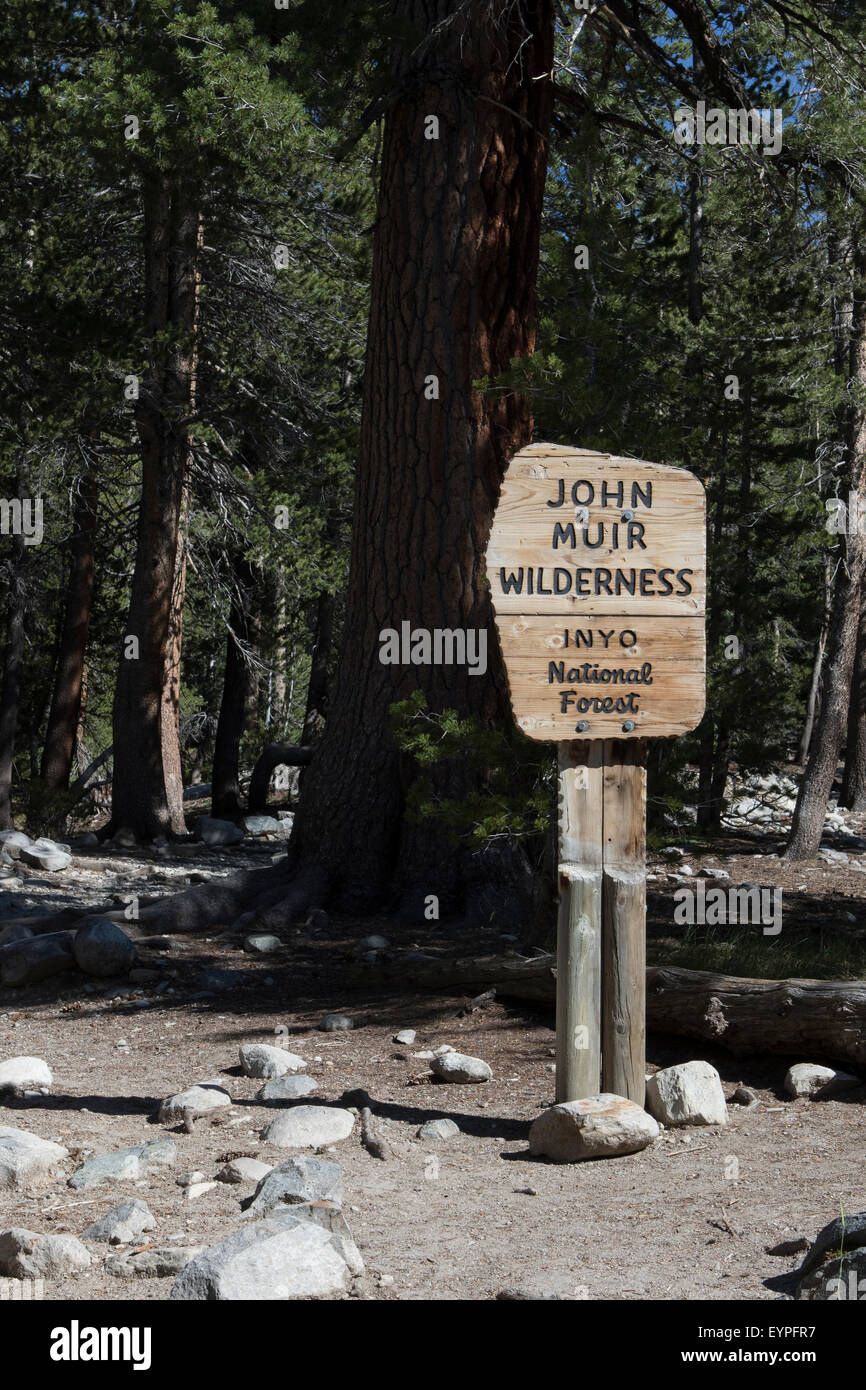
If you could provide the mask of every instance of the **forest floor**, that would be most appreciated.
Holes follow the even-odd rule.
[[[253,1186],[218,1183],[191,1201],[176,1179],[195,1169],[212,1180],[226,1155],[248,1154],[277,1165],[290,1154],[259,1139],[275,1110],[254,1100],[262,1082],[243,1076],[237,1060],[241,1042],[280,1042],[307,1058],[323,1101],[337,1102],[346,1089],[364,1087],[395,1153],[383,1162],[366,1151],[356,1130],[329,1154],[344,1169],[344,1212],[367,1267],[358,1296],[386,1300],[491,1299],[508,1287],[563,1299],[775,1299],[791,1296],[790,1274],[802,1256],[772,1257],[767,1248],[798,1236],[809,1237],[840,1213],[866,1210],[866,1085],[828,1101],[791,1100],[781,1086],[790,1062],[833,1060],[812,1056],[734,1058],[705,1042],[650,1036],[648,1071],[701,1056],[718,1068],[728,1098],[740,1082],[757,1092],[759,1108],[729,1107],[728,1126],[666,1131],[654,1145],[629,1157],[563,1167],[528,1156],[528,1125],[553,1098],[553,1017],[549,1012],[496,1000],[473,1006],[463,994],[422,995],[377,987],[375,963],[358,973],[358,937],[379,932],[390,940],[386,960],[412,949],[443,957],[502,953],[515,947],[492,928],[472,932],[436,921],[413,927],[333,916],[317,925],[288,928],[278,951],[263,958],[245,953],[238,939],[214,930],[137,944],[153,979],[137,986],[65,976],[0,994],[0,1056],[44,1057],[55,1076],[51,1094],[0,1104],[0,1122],[61,1142],[71,1154],[53,1185],[34,1195],[0,1191],[0,1229],[11,1225],[76,1234],[122,1200],[144,1198],[158,1224],[139,1244],[206,1246],[235,1230]],[[866,936],[866,873],[846,862],[788,866],[777,857],[778,838],[753,834],[725,838],[648,856],[649,957],[693,965],[698,931],[673,925],[673,894],[695,867],[717,867],[738,882],[784,887],[786,932],[779,938],[753,937],[742,949],[767,961],[755,974],[820,973],[779,969],[798,953],[857,962]],[[254,863],[267,863],[275,846],[246,845],[225,852],[182,846],[179,861],[102,847],[78,854],[59,886],[34,872],[0,914],[104,902],[108,882],[114,894],[166,892]],[[178,1162],[145,1179],[75,1192],[65,1180],[85,1158],[168,1135],[177,1139]],[[117,1277],[104,1268],[110,1247],[93,1247],[100,1255],[88,1273],[47,1283],[47,1299],[166,1299],[173,1280]],[[191,1134],[154,1120],[161,1099],[211,1077],[231,1092],[233,1108],[197,1122]],[[412,1055],[445,1044],[489,1062],[494,1078],[484,1085],[456,1086],[432,1081],[428,1062]],[[418,1139],[419,1125],[440,1115],[454,1119],[461,1132],[445,1142]],[[317,1024],[331,1010],[354,1019],[352,1031],[321,1033]],[[740,945],[717,930],[709,946],[731,967]],[[394,1044],[393,1034],[409,1027],[418,1033],[412,1046]]]

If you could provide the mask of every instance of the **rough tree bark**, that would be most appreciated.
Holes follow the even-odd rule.
[[[861,585],[857,642],[850,692],[843,783],[840,797],[840,804],[856,812],[866,811],[866,581]]]
[[[114,768],[110,832],[130,828],[140,839],[185,829],[180,778],[172,774],[172,738],[176,738],[171,701],[165,698],[179,640],[178,618],[179,536],[189,449],[189,422],[195,390],[195,333],[198,286],[196,268],[200,237],[200,221],[193,192],[185,180],[162,174],[146,177],[144,189],[145,315],[151,355],[135,413],[142,451],[142,490],[129,614],[123,638],[136,637],[139,654],[130,656],[122,639],[113,716]]]
[[[510,717],[506,683],[492,625],[482,560],[505,463],[532,435],[526,400],[509,390],[482,395],[472,384],[534,350],[535,287],[552,92],[552,0],[483,1],[400,0],[398,11],[410,36],[393,56],[393,98],[385,120],[346,620],[327,726],[305,778],[294,841],[301,863],[322,865],[338,901],[366,909],[384,900],[393,884],[450,899],[460,894],[458,855],[434,825],[414,826],[403,815],[410,774],[389,737],[389,706],[420,688],[434,712],[450,707],[488,723]],[[408,620],[413,626],[488,630],[488,676],[472,677],[465,667],[394,667],[379,663],[379,633]],[[460,794],[462,768],[444,770],[450,794]]]
[[[796,861],[812,858],[819,846],[830,793],[837,770],[839,754],[846,727],[859,624],[861,586],[866,565],[866,548],[858,517],[849,516],[844,545],[844,562],[838,574],[824,670],[821,718],[814,731],[808,761],[802,777],[785,858]],[[866,252],[862,236],[852,237],[853,301],[849,379],[861,392],[866,382]],[[858,498],[860,515],[866,514],[866,410],[856,396],[847,413],[847,438],[850,490]]]
[[[59,790],[67,787],[72,768],[83,700],[86,651],[94,582],[94,551],[99,482],[93,472],[81,480],[73,511],[73,533],[69,542],[69,574],[55,678],[42,755],[41,776],[47,786]]]

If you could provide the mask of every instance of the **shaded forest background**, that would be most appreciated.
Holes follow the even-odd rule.
[[[187,830],[183,786],[211,782],[214,813],[237,815],[256,759],[272,743],[314,750],[323,741],[353,634],[351,547],[376,506],[356,463],[362,437],[371,289],[383,275],[373,233],[393,212],[395,149],[407,111],[420,149],[426,141],[409,53],[432,82],[460,23],[480,58],[479,91],[501,55],[504,119],[516,130],[549,119],[536,294],[531,253],[520,281],[508,258],[523,206],[490,195],[484,226],[499,237],[501,320],[518,305],[509,350],[469,384],[495,422],[533,413],[535,437],[687,467],[708,491],[708,699],[705,720],[690,738],[652,746],[649,801],[656,820],[689,802],[706,832],[718,827],[729,773],[806,764],[789,854],[814,854],[840,753],[846,750],[844,803],[866,810],[866,616],[861,620],[864,547],[855,519],[866,451],[866,226],[864,220],[866,17],[852,4],[610,4],[589,9],[540,3],[332,4],[35,3],[9,0],[0,19],[0,496],[43,504],[44,535],[37,545],[3,520],[0,823],[61,833],[93,783],[102,784],[106,832],[131,831],[140,840]],[[439,824],[471,855],[521,841],[534,868],[542,864],[554,782],[553,752],[520,739],[494,702],[418,682],[391,692],[388,733],[408,823]],[[783,111],[782,149],[682,140],[676,112],[697,102]],[[443,156],[471,73],[442,83]],[[419,865],[397,880],[397,895],[440,885]],[[403,566],[422,568],[429,543],[407,532]],[[422,397],[421,366],[400,376],[399,391]],[[331,766],[322,799],[345,800]],[[346,813],[362,820],[365,807],[353,792]]]

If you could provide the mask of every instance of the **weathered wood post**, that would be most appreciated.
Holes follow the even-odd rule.
[[[557,1101],[576,1100],[605,1090],[643,1104],[645,1065],[645,843],[647,738],[679,736],[696,726],[703,714],[705,682],[705,498],[702,484],[685,470],[555,445],[537,444],[518,452],[506,472],[486,556],[494,608],[517,724],[531,738],[559,742],[559,907],[557,945]]]

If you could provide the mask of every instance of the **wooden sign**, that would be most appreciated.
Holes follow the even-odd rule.
[[[536,444],[519,451],[506,472],[487,550],[487,572],[515,719],[530,739],[553,740],[671,737],[693,730],[703,716],[705,684],[705,494],[701,482],[685,470],[558,445]]]

